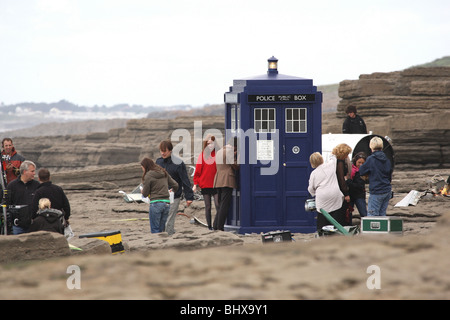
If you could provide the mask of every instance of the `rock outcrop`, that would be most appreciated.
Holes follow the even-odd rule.
[[[339,102],[337,117],[341,122],[337,125],[333,125],[332,130],[340,132],[346,107],[351,104],[357,107],[358,112],[364,119],[369,130],[376,134],[389,136],[394,143],[396,169],[450,168],[450,67],[442,67],[422,68],[418,67],[389,73],[375,73],[368,75],[361,75],[359,80],[345,80],[340,83],[339,90],[339,96],[343,99]]]
[[[356,106],[360,114],[366,117],[373,116],[377,117],[393,115],[401,115],[414,113],[437,112],[450,109],[450,67],[434,67],[430,68],[414,68],[388,73],[375,73],[368,75],[362,74],[358,80],[345,80],[339,83],[339,96],[343,99],[339,102],[338,111],[340,115],[345,116],[344,112],[346,107],[351,104]]]
[[[5,263],[22,260],[38,260],[47,259],[64,256],[67,256],[71,254],[68,242],[64,236],[58,233],[43,231],[15,235],[0,235],[0,263]]]
[[[159,155],[159,143],[165,139],[170,139],[174,129],[181,129],[180,132],[189,133],[191,150],[187,149],[182,151],[192,151],[181,155],[191,161],[194,154],[194,141],[200,146],[203,133],[210,129],[216,129],[223,132],[224,122],[223,117],[205,117],[200,118],[155,119],[137,119],[129,120],[125,128],[112,129],[107,132],[99,132],[80,135],[73,135],[42,137],[20,137],[14,138],[14,143],[18,150],[25,158],[35,162],[40,167],[46,166],[52,172],[71,170],[89,167],[136,163],[146,156],[156,159]],[[194,129],[202,130],[194,136]],[[172,138],[182,141],[178,136]]]
[[[346,107],[350,104],[354,104],[366,122],[369,132],[392,138],[395,155],[396,169],[450,168],[450,67],[434,67],[432,68],[414,68],[388,73],[375,73],[368,75],[361,75],[358,80],[345,80],[340,83],[339,92],[341,99],[336,114],[323,114],[323,133],[341,133]],[[84,173],[71,173],[72,181],[80,185],[86,182],[98,184],[104,184],[111,180],[106,176],[114,174],[120,178],[123,174],[123,170],[138,164],[143,157],[147,156],[154,159],[159,157],[159,144],[161,140],[171,138],[175,145],[179,142],[186,143],[188,147],[180,154],[187,164],[193,164],[201,142],[202,136],[206,130],[214,129],[224,135],[224,116],[206,116],[204,117],[188,117],[172,119],[139,119],[129,120],[125,128],[112,129],[107,132],[59,136],[14,138],[14,142],[19,152],[27,158],[37,163],[38,167],[47,166],[52,173],[77,170],[86,168],[96,170],[100,167],[120,165],[111,171],[95,172],[100,180],[94,181]],[[177,128],[179,133],[187,133],[187,140],[173,133]]]

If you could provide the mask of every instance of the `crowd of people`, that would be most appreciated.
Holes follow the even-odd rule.
[[[313,171],[310,178],[308,190],[316,199],[316,205],[318,213],[317,226],[319,232],[324,225],[330,224],[320,212],[320,208],[326,210],[343,226],[352,225],[352,213],[355,206],[362,217],[369,215],[385,215],[388,202],[390,198],[392,169],[389,160],[383,152],[383,142],[381,138],[375,137],[369,142],[373,153],[369,156],[361,152],[356,154],[350,163],[349,156],[352,151],[351,147],[344,143],[338,145],[333,149],[331,160],[324,164],[321,154],[317,152],[311,155],[310,160]],[[159,167],[152,170],[167,170],[165,175],[160,175],[160,179],[164,182],[165,189],[171,189],[170,181],[171,177],[178,183],[178,187],[173,188],[175,198],[172,204],[167,204],[169,200],[169,193],[165,191],[164,197],[160,199],[150,199],[150,222],[159,220],[153,224],[160,226],[157,228],[151,227],[152,232],[160,232],[165,231],[172,235],[174,231],[174,220],[178,209],[181,193],[185,194],[187,206],[191,205],[193,198],[193,193],[200,189],[205,203],[205,216],[207,225],[210,230],[223,230],[231,203],[233,189],[236,188],[236,173],[239,168],[236,159],[237,139],[233,138],[223,148],[219,149],[214,136],[208,135],[203,141],[202,150],[197,160],[193,179],[194,185],[191,189],[185,165],[179,158],[174,158],[172,151],[173,147],[170,141],[162,141],[160,145],[161,157],[155,161]],[[343,133],[368,133],[364,120],[358,115],[355,106],[349,106],[346,111],[348,116],[343,125]],[[143,195],[147,196],[153,192],[150,188],[157,188],[157,183],[150,184],[149,174],[141,162],[144,173],[143,180],[144,188]],[[169,212],[164,214],[160,217],[157,209],[153,207],[158,202],[165,202]],[[367,207],[365,185],[369,183],[370,195]],[[215,205],[216,215],[213,222],[211,213],[213,201]]]
[[[183,194],[186,201],[186,206],[190,206],[194,198],[194,193],[200,188],[205,204],[205,216],[207,225],[210,230],[224,230],[232,198],[232,190],[237,187],[236,172],[240,169],[237,160],[237,137],[233,138],[220,149],[213,135],[209,135],[203,140],[202,150],[197,160],[192,187],[184,161],[172,154],[173,146],[170,140],[161,141],[159,145],[160,157],[155,161],[146,157],[141,162],[142,172],[142,195],[149,198],[149,217],[151,233],[167,232],[170,236],[175,233],[175,220]],[[356,154],[350,162],[348,157],[352,151],[351,147],[344,143],[338,145],[333,149],[331,158],[325,164],[321,154],[317,152],[310,155],[310,163],[313,170],[310,176],[308,190],[311,195],[315,197],[318,214],[317,219],[317,229],[320,233],[323,226],[329,224],[326,218],[320,213],[320,208],[326,211],[338,222],[344,226],[352,224],[352,213],[355,206],[361,216],[385,216],[391,193],[391,180],[392,170],[390,161],[383,152],[383,140],[375,135],[370,142],[371,155],[367,155],[362,152]],[[31,231],[46,230],[64,233],[64,227],[69,226],[70,204],[62,188],[51,182],[49,169],[41,168],[38,173],[39,182],[35,180],[36,165],[17,153],[10,137],[2,140],[2,178],[7,192],[1,192],[5,195],[7,208],[18,206],[17,210],[11,210],[12,234],[18,234]],[[348,116],[343,125],[343,133],[368,133],[363,119],[356,114],[356,107],[350,106],[346,111]],[[370,194],[367,207],[365,186],[368,182]],[[212,219],[212,202],[214,202],[216,213],[214,221]]]
[[[232,189],[236,188],[235,171],[239,169],[236,158],[237,143],[236,138],[215,153],[218,148],[214,136],[208,135],[203,142],[203,147],[196,164],[196,168],[193,179],[194,184],[192,188],[187,172],[185,163],[179,158],[172,154],[173,146],[170,140],[163,140],[159,146],[161,157],[154,161],[149,158],[145,158],[140,162],[143,171],[142,182],[142,196],[150,198],[149,216],[151,233],[167,232],[170,236],[175,233],[174,225],[182,194],[185,196],[187,208],[191,204],[194,198],[194,192],[200,189],[205,203],[205,216],[209,230],[223,230],[231,202]],[[214,222],[211,215],[212,201],[214,201],[216,212]],[[170,200],[170,192],[174,192],[173,201]],[[217,157],[224,161],[216,161]]]
[[[310,163],[313,169],[309,179],[308,192],[315,197],[316,209],[318,213],[317,220],[317,230],[319,234],[323,233],[323,226],[331,224],[319,210],[322,209],[329,213],[337,222],[344,226],[352,226],[352,213],[356,207],[361,217],[370,216],[385,216],[389,201],[392,196],[391,182],[393,169],[390,161],[383,151],[383,140],[375,135],[369,142],[370,156],[361,151],[354,155],[350,163],[349,156],[352,151],[351,147],[344,143],[338,144],[333,150],[330,158],[325,164],[321,154],[317,152],[310,155]],[[367,134],[367,128],[365,122],[358,114],[355,106],[351,105],[345,109],[347,116],[341,129],[344,134]],[[369,184],[369,196],[368,203],[366,203],[366,184]]]
[[[179,158],[172,154],[173,146],[170,140],[161,141],[159,147],[161,156],[154,161],[147,157],[141,160],[142,173],[142,195],[149,198],[150,205],[149,210],[150,232],[155,233],[166,232],[170,235],[175,234],[175,221],[182,196],[186,199],[186,206],[190,206],[194,199],[194,193],[200,189],[205,203],[205,217],[209,230],[223,230],[225,225],[232,198],[232,192],[236,185],[235,171],[239,169],[236,158],[237,150],[237,139],[233,138],[222,148],[218,147],[215,136],[209,135],[204,139],[202,151],[198,158],[192,186],[187,172],[185,163]],[[64,228],[69,225],[70,209],[69,201],[62,188],[52,183],[50,179],[50,173],[48,169],[42,167],[38,172],[38,182],[35,178],[37,166],[31,161],[27,160],[16,152],[11,138],[4,138],[2,144],[2,178],[4,182],[6,193],[2,191],[12,224],[11,230],[12,234],[18,234],[42,230],[64,233]],[[217,212],[213,222],[211,213],[213,201]],[[223,161],[215,161],[218,157]]]
[[[23,233],[42,230],[58,232],[64,234],[64,229],[69,226],[70,208],[70,203],[62,188],[52,183],[50,179],[50,171],[45,168],[41,168],[38,172],[38,182],[35,178],[37,166],[34,162],[27,160],[16,152],[13,142],[11,138],[4,138],[2,141],[1,165],[2,179],[1,187],[2,203],[8,209],[10,225],[7,231],[17,235]],[[8,225],[7,221],[3,221],[3,225]]]
[[[369,146],[372,153],[368,156],[363,152],[359,152],[353,157],[350,168],[347,160],[352,148],[344,143],[337,145],[332,151],[332,156],[325,164],[321,154],[317,152],[310,155],[310,163],[313,169],[309,179],[308,192],[315,197],[316,207],[318,212],[317,221],[317,230],[320,235],[324,226],[330,224],[326,218],[319,210],[322,209],[329,213],[335,220],[343,226],[352,226],[352,214],[355,205],[361,217],[370,216],[385,216],[389,201],[392,196],[391,182],[392,178],[392,167],[390,161],[383,151],[383,140],[375,135],[370,141]],[[368,182],[370,195],[366,206],[366,195],[365,186]]]
[[[203,142],[203,148],[196,164],[193,187],[188,176],[185,163],[179,158],[172,154],[173,146],[170,140],[161,141],[159,147],[161,156],[155,161],[146,157],[140,163],[143,171],[142,180],[142,195],[149,198],[150,205],[149,210],[150,229],[151,233],[167,232],[170,236],[175,233],[175,221],[182,195],[184,196],[188,207],[194,199],[194,192],[200,189],[205,203],[205,217],[210,230],[223,230],[230,206],[232,191],[236,186],[234,171],[239,169],[236,158],[237,143],[236,138],[219,150],[214,136],[209,135]],[[46,168],[41,168],[38,173],[38,182],[35,178],[37,166],[31,161],[27,160],[16,152],[11,138],[5,138],[2,142],[2,179],[4,180],[5,192],[2,191],[5,205],[8,209],[9,219],[12,223],[10,233],[17,234],[42,230],[64,233],[64,228],[69,225],[70,209],[69,201],[62,188],[52,183],[50,179],[50,171]],[[211,212],[213,201],[217,212],[213,222]],[[216,162],[216,157],[220,157],[223,161]]]

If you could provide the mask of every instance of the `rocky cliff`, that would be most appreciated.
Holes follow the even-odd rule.
[[[379,135],[387,135],[392,139],[395,155],[396,169],[417,169],[450,168],[450,67],[435,67],[433,68],[415,68],[389,73],[376,73],[368,75],[361,75],[359,80],[345,80],[340,83],[339,92],[341,99],[336,114],[323,114],[323,133],[340,133],[345,115],[344,110],[350,104],[354,104],[365,120],[369,131]],[[173,119],[141,119],[129,120],[125,128],[112,129],[107,132],[39,137],[15,137],[14,142],[19,152],[29,159],[36,162],[39,167],[46,166],[53,172],[78,170],[83,168],[94,169],[105,166],[116,166],[113,171],[116,176],[121,176],[121,165],[138,165],[143,157],[159,158],[158,146],[161,140],[171,138],[175,129],[188,133],[191,149],[181,155],[187,162],[194,163],[195,152],[194,143],[198,146],[205,130],[215,129],[221,132],[223,137],[224,120],[223,116],[206,116],[204,117],[185,117]],[[184,140],[177,136],[172,138],[174,142]],[[200,129],[200,133],[194,134],[196,124]],[[82,179],[75,179],[75,172],[72,177],[81,184]],[[110,181],[107,177],[102,181]]]
[[[390,73],[375,73],[368,75],[361,75],[358,80],[343,80],[339,86],[339,96],[342,98],[339,103],[337,117],[338,123],[328,120],[331,124],[326,132],[340,132],[346,107],[351,104],[357,107],[358,112],[365,120],[369,130],[376,134],[391,136],[394,144],[396,167],[405,169],[450,168],[450,67],[436,67],[426,68],[418,67]]]
[[[45,166],[52,172],[72,170],[89,167],[94,169],[99,166],[127,164],[133,163],[138,164],[143,157],[147,156],[154,159],[159,157],[159,143],[165,139],[170,139],[175,129],[181,129],[180,133],[187,132],[190,139],[192,154],[185,153],[181,155],[190,159],[186,161],[192,160],[194,150],[193,145],[195,139],[201,141],[203,133],[209,129],[220,129],[224,127],[223,117],[204,117],[199,118],[155,119],[143,119],[129,120],[125,128],[112,129],[107,132],[100,132],[87,134],[39,137],[20,137],[14,138],[14,143],[18,150],[25,158],[33,161],[40,167]],[[177,136],[172,139],[182,141],[181,137]],[[194,134],[195,125],[200,133]]]
[[[450,67],[433,67],[431,68],[412,68],[401,71],[386,73],[375,73],[368,75],[361,75],[358,80],[345,80],[339,83],[339,95],[342,99],[338,105],[338,112],[344,116],[344,112],[346,107],[351,104],[355,105],[361,115],[366,116],[377,116],[375,117],[416,113],[421,114],[425,112],[439,112],[450,107]]]

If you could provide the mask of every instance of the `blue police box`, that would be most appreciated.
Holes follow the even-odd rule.
[[[304,203],[310,197],[307,189],[312,169],[309,162],[310,155],[317,151],[321,152],[321,112],[322,94],[310,79],[278,74],[278,60],[272,56],[268,61],[268,74],[233,81],[233,86],[224,94],[225,106],[225,123],[226,141],[233,137],[238,137],[238,160],[240,167],[237,177],[238,188],[233,191],[232,203],[224,230],[241,233],[266,232],[281,230],[288,230],[292,232],[311,233],[316,231],[316,212],[305,212]]]

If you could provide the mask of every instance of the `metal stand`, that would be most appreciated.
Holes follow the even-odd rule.
[[[2,190],[1,198],[0,202],[2,207],[3,216],[2,214],[2,221],[0,233],[1,234],[7,235],[7,217],[6,200],[7,196],[6,181],[6,173],[3,169],[3,159],[1,159],[0,164],[0,178]]]
[[[321,213],[325,216],[327,220],[335,226],[338,230],[340,232],[344,235],[347,236],[351,235],[350,234],[346,229],[331,216],[328,212],[323,209],[320,209]]]

